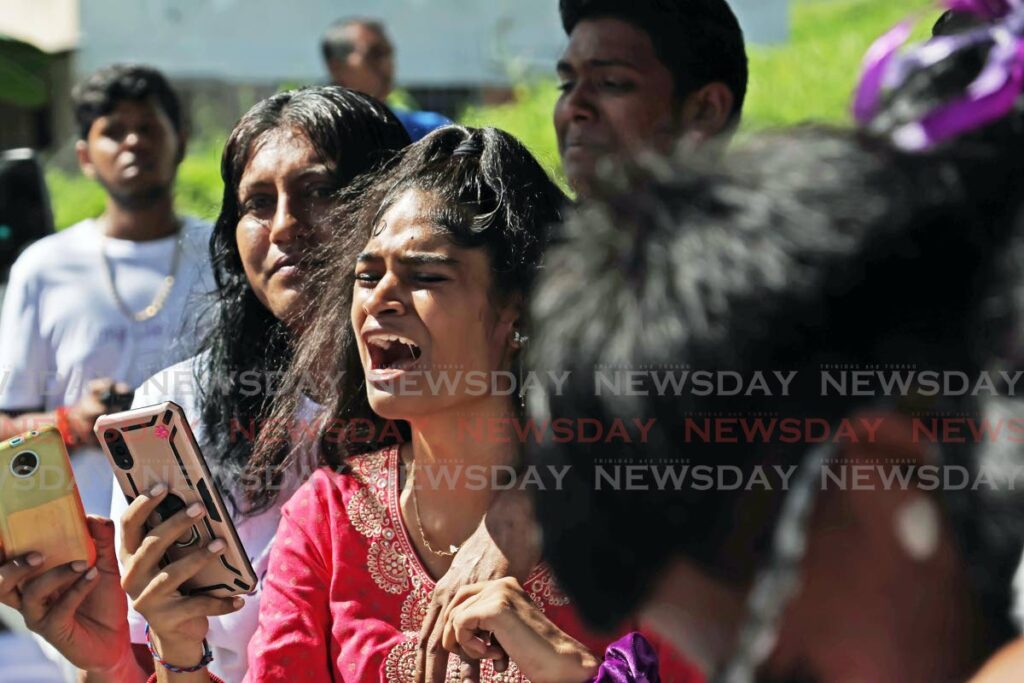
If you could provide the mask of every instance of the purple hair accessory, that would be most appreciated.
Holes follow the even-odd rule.
[[[901,149],[914,152],[926,150],[948,139],[982,127],[1007,115],[1016,105],[1024,89],[1024,19],[1024,0],[947,0],[947,5],[954,9],[976,13],[1000,21],[956,35],[937,37],[901,52],[910,30],[909,23],[900,24],[877,40],[866,54],[861,78],[855,93],[853,108],[854,119],[859,125],[870,128],[878,111],[883,91],[897,89],[914,73],[939,63],[960,50],[981,45],[990,45],[984,66],[976,78],[959,95],[941,104],[918,120],[905,123],[889,132],[893,143]]]
[[[877,109],[881,93],[883,77],[887,68],[899,49],[910,36],[912,25],[910,21],[904,21],[893,28],[874,42],[864,57],[862,76],[854,96],[853,111],[854,119],[859,123],[864,123],[872,117]]]
[[[598,674],[590,683],[660,683],[658,656],[650,642],[640,633],[634,632],[619,639],[607,647],[604,660],[600,666]]]
[[[1024,41],[1017,40],[1013,45],[1002,49],[994,49],[984,70],[968,88],[965,96],[935,110],[918,123],[904,126],[893,132],[893,139],[896,145],[908,151],[922,151],[948,139],[968,131],[980,128],[1005,116],[1014,106],[1024,87]]]
[[[993,20],[1003,17],[1011,11],[1021,6],[1021,0],[945,0],[944,4],[949,10],[974,14],[988,20]]]

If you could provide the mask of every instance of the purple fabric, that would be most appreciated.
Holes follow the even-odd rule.
[[[1020,6],[1022,0],[946,0],[944,4],[951,10],[972,13],[988,19],[995,19],[1006,15],[1010,10]]]
[[[660,683],[658,656],[650,642],[642,634],[634,632],[623,637],[608,646],[605,653],[605,659],[592,683]]]
[[[875,41],[866,53],[863,63],[863,72],[854,97],[853,111],[855,120],[860,123],[866,122],[876,111],[880,97],[883,77],[889,64],[899,49],[907,40],[911,31],[911,23],[906,21],[899,24]]]
[[[862,126],[869,126],[877,112],[883,91],[899,88],[911,74],[947,59],[952,54],[969,47],[984,46],[988,49],[986,63],[977,77],[963,92],[924,115],[920,120],[909,122],[890,132],[894,145],[909,151],[926,150],[950,138],[982,127],[1007,115],[1017,104],[1024,88],[1024,0],[946,0],[946,5],[956,10],[972,12],[994,22],[958,35],[938,37],[900,52],[911,30],[908,22],[900,24],[877,40],[865,56],[862,74],[853,102],[854,119]]]
[[[990,54],[989,62],[979,76],[968,89],[966,96],[934,111],[922,120],[915,130],[896,131],[897,144],[910,151],[919,151],[960,134],[983,126],[1005,116],[1013,107],[1024,88],[1024,41],[1018,41],[1013,45],[994,48]]]

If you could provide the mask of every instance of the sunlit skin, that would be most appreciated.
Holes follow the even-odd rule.
[[[465,409],[473,402],[487,403],[495,398],[502,403],[508,402],[508,396],[491,397],[464,393],[462,383],[453,391],[430,392],[420,373],[486,373],[510,367],[511,350],[508,342],[519,310],[512,305],[496,311],[491,295],[491,265],[484,249],[468,249],[455,246],[428,213],[435,200],[418,190],[404,193],[384,214],[378,228],[361,253],[356,268],[352,321],[367,382],[368,399],[373,410],[382,417],[415,421],[416,416],[448,411],[457,406]],[[371,351],[371,340],[382,335],[397,335],[414,343],[413,348],[401,343],[395,352],[404,369],[380,368]],[[402,390],[403,374],[418,373],[406,379],[406,385],[424,390],[418,395]]]
[[[331,205],[331,196],[337,185],[331,170],[320,158],[306,135],[299,131],[290,129],[275,129],[265,134],[256,144],[240,180],[238,192],[239,218],[236,230],[236,239],[243,268],[257,298],[278,319],[288,321],[300,310],[303,299],[303,286],[315,257],[312,249],[323,240],[322,218]]]
[[[431,215],[436,202],[431,195],[413,189],[402,194],[385,212],[357,261],[351,319],[364,371],[369,404],[383,418],[408,421],[412,439],[401,448],[406,467],[401,504],[405,520],[412,520],[411,488],[405,485],[411,463],[425,470],[447,463],[510,465],[517,456],[513,444],[484,440],[467,448],[464,420],[506,418],[515,415],[511,397],[493,392],[473,393],[465,382],[456,382],[451,390],[431,391],[421,373],[485,373],[508,369],[516,349],[511,337],[519,316],[518,303],[500,304],[492,286],[492,266],[486,250],[456,247]],[[473,533],[490,504],[494,491],[469,489],[458,481],[453,488],[435,489],[422,478],[416,484],[426,534],[441,548],[461,544]],[[432,576],[442,577],[451,565],[451,557],[441,557],[427,550],[419,534],[413,534],[422,561]],[[396,343],[390,356],[373,343],[382,336],[398,336],[409,343]],[[415,385],[402,385],[403,378],[419,380]]]
[[[669,150],[678,131],[680,106],[676,99],[672,74],[656,55],[651,39],[646,32],[622,20],[609,18],[583,20],[573,29],[568,45],[557,66],[561,92],[554,110],[554,122],[559,150],[570,185],[578,192],[586,188],[600,158],[624,151],[651,148],[664,152]]]
[[[871,469],[870,480],[858,480],[862,490],[819,490],[809,527],[807,552],[802,562],[799,588],[786,608],[772,653],[760,669],[757,681],[812,681],[900,683],[913,681],[962,680],[970,672],[979,634],[984,632],[976,605],[972,603],[966,564],[955,542],[950,521],[942,518],[939,503],[928,492],[885,486],[881,473],[873,471],[877,463],[929,462],[924,449],[912,440],[911,420],[893,413],[873,416],[885,420],[876,437],[845,448],[836,460]],[[680,557],[666,568],[641,612],[644,622],[709,672],[722,665],[733,651],[735,633],[746,618],[746,589],[727,583]],[[925,556],[912,556],[901,541],[896,522],[908,505],[930,504],[939,523],[936,546]]]

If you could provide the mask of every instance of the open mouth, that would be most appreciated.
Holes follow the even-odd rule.
[[[419,346],[409,339],[398,335],[376,335],[366,340],[368,350],[370,357],[372,370],[405,370],[415,365],[421,357],[422,352]]]

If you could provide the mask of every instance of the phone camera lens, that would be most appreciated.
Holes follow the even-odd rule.
[[[134,464],[133,458],[125,442],[119,437],[117,441],[110,447],[113,454],[113,458],[117,466],[124,470],[128,470],[132,468]]]
[[[104,438],[107,443],[112,443],[118,441],[121,435],[116,431],[112,430],[106,430],[104,433]]]
[[[31,476],[37,471],[39,464],[39,459],[37,453],[30,451],[25,451],[17,454],[11,461],[10,470],[14,476],[20,478],[26,478]]]

